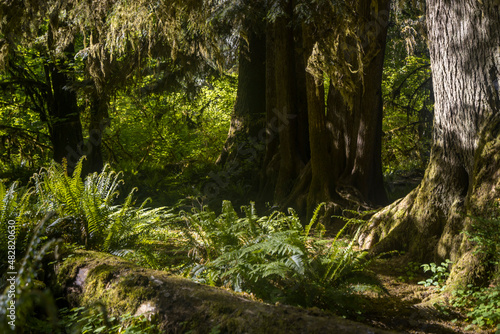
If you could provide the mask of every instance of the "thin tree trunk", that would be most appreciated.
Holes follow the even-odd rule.
[[[108,125],[109,116],[108,112],[109,104],[109,100],[103,93],[98,91],[96,86],[94,87],[91,98],[91,105],[89,131],[89,136],[86,147],[87,160],[85,166],[85,172],[87,173],[100,172],[104,165],[102,150],[102,137],[105,129]]]

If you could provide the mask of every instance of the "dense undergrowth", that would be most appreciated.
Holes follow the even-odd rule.
[[[153,333],[158,329],[143,317],[127,315],[116,317],[107,315],[105,307],[97,305],[95,309],[62,309],[50,290],[45,270],[77,248],[106,252],[126,258],[147,267],[168,270],[206,284],[226,287],[251,294],[264,301],[327,309],[349,317],[358,314],[357,294],[367,290],[381,294],[386,292],[372,273],[367,269],[373,259],[368,259],[367,252],[359,250],[355,241],[360,219],[346,219],[347,225],[333,238],[325,238],[325,229],[317,220],[322,205],[318,206],[311,220],[305,225],[292,209],[286,213],[275,211],[266,216],[258,215],[254,203],[241,207],[240,214],[229,201],[224,201],[219,214],[206,206],[178,211],[164,207],[148,208],[148,200],[137,203],[134,197],[135,190],[120,195],[123,182],[121,173],[116,173],[107,166],[100,172],[81,178],[81,161],[72,176],[68,176],[64,166],[54,164],[34,174],[29,184],[23,185],[15,182],[7,186],[0,182],[0,244],[2,277],[1,287],[4,292],[0,298],[3,332],[9,331],[9,303],[15,295],[17,316],[16,325],[25,327],[26,332],[97,333]],[[449,306],[463,310],[473,324],[493,328],[499,323],[500,296],[497,284],[487,287],[470,287],[455,292]],[[481,221],[469,234],[469,238],[479,246],[477,250],[487,253],[493,267],[498,266],[499,252],[495,234],[488,230],[497,228],[500,220],[495,218]],[[14,270],[18,273],[13,281],[7,273]],[[15,248],[15,257],[9,255],[8,250]]]

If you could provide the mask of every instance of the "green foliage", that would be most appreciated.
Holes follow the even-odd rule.
[[[453,262],[447,259],[439,265],[434,263],[426,264],[422,264],[421,266],[425,272],[431,272],[432,276],[426,280],[417,283],[426,287],[433,286],[438,287],[441,291],[444,289],[446,281],[449,276],[449,266]]]
[[[0,177],[6,177],[12,179],[18,178],[22,173],[22,169],[27,169],[33,174],[35,168],[41,165],[49,158],[50,146],[48,131],[40,117],[40,107],[42,92],[40,87],[44,77],[43,66],[45,59],[34,49],[19,47],[16,53],[17,57],[11,61],[11,70],[5,73],[0,72]],[[31,89],[26,88],[30,83]]]
[[[89,174],[83,181],[81,174],[83,158],[77,165],[72,176],[67,175],[65,167],[55,164],[34,175],[34,179],[37,198],[37,206],[42,210],[53,211],[57,214],[57,218],[50,226],[50,231],[70,242],[77,243],[83,245],[88,249],[99,250],[122,256],[142,257],[147,264],[154,266],[156,261],[148,246],[152,243],[156,235],[165,232],[156,228],[157,223],[161,220],[166,209],[162,207],[152,209],[146,208],[147,200],[137,207],[133,196],[135,188],[123,199],[123,204],[114,204],[119,194],[118,188],[122,182],[121,174],[110,170],[109,166],[105,166],[101,173]]]
[[[469,284],[465,289],[458,289],[452,292],[453,296],[451,300],[451,305],[462,310],[467,315],[467,320],[473,324],[483,328],[496,329],[496,333],[500,333],[500,288],[498,285],[498,266],[500,262],[500,238],[498,232],[500,228],[500,221],[498,207],[500,204],[497,200],[494,204],[493,213],[489,218],[470,216],[473,222],[471,229],[463,232],[472,243],[476,246],[475,252],[485,256],[485,261],[490,268],[495,268],[496,272],[490,278],[494,282],[490,286],[484,287],[479,287]]]
[[[422,170],[426,167],[430,151],[434,102],[433,98],[429,53],[425,38],[425,12],[414,3],[402,2],[391,13],[391,23],[388,28],[388,34],[382,86],[382,92],[384,99],[384,113],[382,146],[383,144],[382,159],[385,177],[406,171],[417,169]]]
[[[497,216],[492,218],[470,217],[475,221],[470,231],[464,231],[464,233],[472,243],[473,242],[477,247],[475,251],[481,253],[485,255],[490,264],[494,266],[500,264],[500,236],[498,232],[500,229],[500,217]]]
[[[32,189],[26,188],[20,188],[18,182],[13,182],[7,189],[1,181],[0,184],[0,269],[2,273],[6,271],[8,255],[12,255],[8,250],[15,250],[17,256],[25,253],[34,229],[34,220],[30,219],[33,215],[30,205],[30,201],[32,194]]]
[[[119,333],[134,334],[149,333],[147,334],[159,333],[157,326],[147,319],[144,315],[136,316],[129,314],[125,314],[118,317],[112,316],[108,316],[105,307],[101,305],[101,307],[87,308],[82,307],[74,308],[70,310],[61,308],[60,312],[63,317],[60,322],[61,327],[65,328],[67,333],[83,334],[88,333],[108,333],[112,334]]]
[[[347,242],[339,239],[347,226],[339,232],[333,240],[322,240],[324,227],[316,223],[320,205],[309,224],[303,227],[296,213],[290,209],[288,215],[275,211],[269,216],[258,217],[253,203],[242,208],[245,217],[240,218],[230,203],[225,201],[219,216],[205,207],[202,211],[186,212],[181,213],[181,218],[185,225],[183,232],[190,243],[193,264],[188,267],[187,274],[196,280],[214,285],[223,285],[237,290],[253,293],[259,297],[272,302],[281,301],[293,304],[334,308],[341,304],[341,297],[360,283],[374,284],[364,271],[369,262],[366,258],[367,253],[354,248],[356,237]]]
[[[13,320],[10,316],[11,314],[7,307],[11,307],[11,301],[15,300],[15,321],[16,327],[39,332],[40,319],[44,319],[44,324],[48,326],[50,322],[54,322],[57,317],[57,309],[51,293],[45,289],[44,283],[40,281],[41,277],[38,277],[41,270],[41,263],[43,258],[53,250],[56,240],[51,240],[47,241],[44,232],[46,224],[50,220],[50,214],[33,228],[31,239],[25,250],[25,252],[19,264],[15,261],[13,263],[9,262],[9,272],[17,272],[17,275],[8,274],[7,270],[3,272],[2,281],[0,288],[4,291],[0,298],[0,332],[6,333],[11,331],[11,326],[7,323]],[[43,305],[43,314],[35,311]]]
[[[500,287],[496,286],[479,288],[469,284],[466,289],[458,289],[452,292],[453,297],[452,298],[451,305],[460,309],[464,310],[468,319],[472,324],[485,328],[496,328],[496,333],[500,333]]]
[[[64,167],[54,164],[33,176],[34,188],[19,188],[17,181],[7,188],[0,182],[1,247],[3,256],[1,266],[3,275],[0,287],[6,290],[0,297],[1,332],[7,332],[7,308],[14,295],[16,303],[16,327],[28,330],[50,333],[57,327],[57,310],[51,293],[42,281],[44,271],[41,265],[46,255],[54,251],[55,239],[48,240],[47,235],[52,238],[59,237],[70,243],[77,243],[92,249],[114,253],[155,268],[161,266],[161,254],[158,250],[167,232],[159,226],[158,221],[165,216],[165,208],[147,209],[144,202],[140,207],[134,207],[133,192],[126,196],[121,205],[115,204],[119,194],[119,185],[123,182],[120,178],[121,174],[112,172],[107,165],[102,172],[89,175],[83,180],[80,175],[83,161],[79,161],[72,176],[67,175]],[[110,328],[102,329],[100,315],[94,314],[77,319],[83,332],[97,332],[102,331],[113,333],[130,333],[155,332],[151,326],[139,318],[125,316],[119,319]],[[13,228],[8,226],[14,226],[15,234],[15,256],[7,256],[7,250],[13,249],[9,235]],[[15,272],[15,291],[10,290],[9,272]],[[45,216],[42,222],[35,226],[38,217]],[[44,312],[40,312],[42,304]]]
[[[112,104],[113,112],[113,121],[103,138],[106,148],[105,153],[117,169],[123,170],[128,180],[141,189],[141,193],[156,197],[164,203],[174,203],[184,196],[191,195],[192,189],[186,185],[205,180],[208,172],[207,167],[212,167],[220,152],[229,128],[230,116],[236,93],[236,80],[232,75],[203,81],[199,94],[189,100],[184,92],[158,93],[145,94],[139,90],[124,94],[118,94]]]
[[[411,261],[409,262],[408,262],[404,269],[399,271],[403,274],[399,276],[398,279],[403,282],[410,281],[414,280],[419,274],[421,270],[421,266],[420,264],[416,262]]]

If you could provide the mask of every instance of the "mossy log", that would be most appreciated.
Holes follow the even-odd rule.
[[[308,310],[284,305],[269,305],[240,294],[222,289],[199,284],[189,280],[164,272],[142,268],[123,259],[107,254],[85,251],[79,251],[57,266],[56,270],[59,292],[65,295],[72,306],[86,306],[91,307],[97,303],[105,304],[110,314],[116,315],[128,313],[135,314],[148,314],[164,333],[208,333],[216,329],[221,333],[384,333],[389,332],[351,321],[317,309]]]

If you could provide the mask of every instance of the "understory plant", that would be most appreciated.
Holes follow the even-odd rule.
[[[472,242],[475,247],[475,252],[482,256],[491,273],[489,285],[485,286],[477,286],[470,284],[465,288],[453,291],[452,305],[464,311],[468,321],[473,324],[483,328],[495,329],[496,333],[500,333],[500,288],[498,284],[500,281],[500,237],[498,233],[500,226],[500,201],[496,200],[494,211],[493,215],[488,218],[480,217],[470,217],[474,222],[470,230],[464,232],[468,239]]]
[[[107,164],[100,173],[93,173],[81,178],[83,158],[76,166],[72,175],[68,175],[65,165],[54,164],[33,176],[38,209],[56,213],[56,218],[47,229],[57,237],[61,237],[67,242],[83,245],[86,249],[103,251],[122,256],[138,257],[155,268],[157,262],[150,250],[150,246],[156,242],[157,235],[166,232],[158,227],[158,223],[166,212],[164,207],[150,209],[146,207],[148,199],[138,206],[135,205],[134,193],[137,189],[133,188],[120,204],[116,203],[120,195],[119,188],[122,183],[121,173],[113,172]]]
[[[272,302],[282,301],[288,303],[306,306],[318,306],[328,308],[334,308],[348,292],[352,292],[354,286],[377,283],[365,270],[369,262],[366,257],[367,252],[354,249],[356,237],[346,241],[341,238],[348,224],[331,240],[323,239],[324,227],[316,221],[322,205],[318,206],[311,221],[304,227],[296,213],[290,208],[287,214],[276,211],[268,216],[258,216],[253,203],[242,207],[243,217],[240,218],[229,201],[224,201],[221,214],[217,215],[206,207],[192,212],[181,212],[180,216],[184,226],[183,232],[190,244],[190,254],[193,262],[186,270],[187,275],[198,281],[214,285],[222,285],[236,290],[255,294],[259,298]]]
[[[46,224],[50,219],[50,215],[48,215],[36,225],[31,232],[31,238],[23,253],[19,253],[18,259],[8,263],[8,270],[4,271],[7,275],[2,276],[0,287],[3,293],[0,296],[0,333],[21,333],[28,332],[30,333],[39,332],[39,326],[42,322],[48,326],[53,326],[57,316],[57,308],[53,297],[49,290],[45,289],[45,285],[41,280],[40,273],[43,274],[42,263],[42,259],[48,254],[54,252],[54,247],[58,241],[54,239],[48,240],[44,235]]]
[[[464,289],[458,289],[452,292],[452,296],[453,296],[451,304],[454,307],[464,310],[468,321],[473,324],[483,328],[496,328],[496,333],[500,333],[500,287],[496,286],[483,287],[481,288],[470,284]]]
[[[16,331],[50,333],[60,329],[58,322],[58,310],[52,294],[43,281],[45,267],[41,264],[55,259],[56,249],[62,240],[66,243],[64,249],[72,249],[80,247],[107,252],[123,256],[151,267],[159,267],[161,242],[165,239],[166,228],[158,226],[158,221],[168,214],[164,208],[146,209],[146,201],[139,206],[135,206],[132,190],[119,204],[119,185],[124,182],[120,179],[121,174],[111,171],[107,165],[101,173],[93,173],[84,178],[81,177],[82,161],[79,161],[72,176],[67,174],[65,167],[54,163],[33,176],[31,184],[21,188],[16,181],[9,186],[0,183],[0,239],[2,258],[0,266],[2,273],[0,287],[3,292],[0,296],[0,332],[10,333],[13,329],[8,306],[15,300]],[[93,314],[90,319],[83,315],[73,316],[88,332],[125,333],[142,333],[144,328],[149,330],[153,328],[140,319],[122,318],[112,322],[112,326],[104,328],[98,315]],[[132,321],[134,326],[123,326]]]
[[[31,219],[35,214],[30,206],[30,202],[32,193],[32,189],[20,187],[18,182],[13,182],[8,188],[0,181],[0,254],[1,258],[0,263],[0,271],[2,274],[6,272],[7,260],[15,259],[15,255],[20,255],[24,254],[30,240],[34,226],[33,219]]]
[[[417,282],[417,283],[426,287],[432,286],[437,288],[441,291],[444,290],[445,285],[450,273],[449,272],[449,266],[453,262],[447,259],[439,265],[435,263],[426,264],[422,264],[421,266],[424,272],[429,272],[433,275],[424,281]]]
[[[144,315],[135,316],[128,313],[117,317],[108,315],[106,308],[102,305],[96,305],[96,307],[90,308],[81,307],[73,308],[69,310],[65,308],[60,311],[62,318],[59,322],[59,327],[64,328],[67,333],[82,334],[88,333],[131,334],[150,334],[159,333],[159,329]]]

